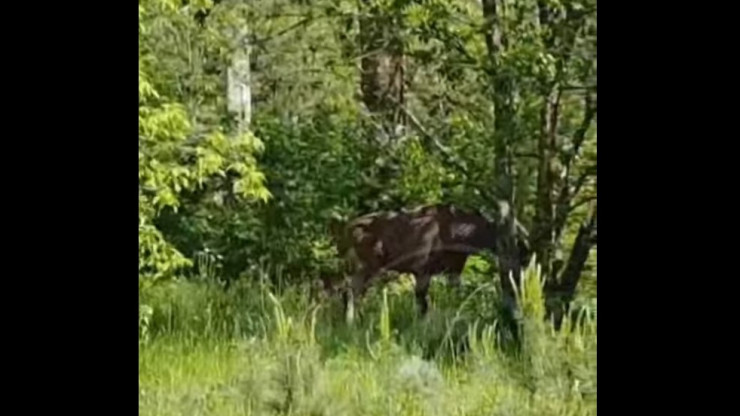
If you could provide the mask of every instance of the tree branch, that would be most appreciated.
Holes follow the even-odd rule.
[[[406,116],[411,125],[429,141],[431,142],[433,146],[443,154],[446,158],[466,175],[468,175],[468,170],[464,165],[460,164],[454,154],[445,146],[431,134],[427,131],[415,115],[409,111],[406,107],[397,101],[394,97],[390,97],[390,101]]]
[[[565,85],[560,88],[564,91],[584,91],[589,92],[596,91],[597,87],[596,85]]]
[[[564,182],[560,190],[555,209],[555,235],[559,237],[562,231],[569,213],[572,212],[571,202],[578,193],[588,177],[596,173],[596,167],[588,168],[585,171],[577,180],[575,188],[571,190],[570,176],[574,159],[580,152],[581,147],[585,140],[586,134],[596,115],[597,107],[589,93],[584,98],[585,106],[584,117],[579,127],[574,134],[573,141],[573,148],[571,152],[567,154],[564,161],[565,168]]]
[[[580,201],[579,201],[571,206],[570,210],[572,211],[580,207],[589,203],[597,200],[597,196],[589,196],[591,197],[586,197]]]
[[[592,166],[585,169],[583,173],[579,176],[573,189],[570,193],[570,199],[567,201],[562,201],[568,203],[574,199],[579,193],[582,187],[585,183],[588,178],[596,175],[596,166]]]
[[[554,222],[554,232],[556,239],[559,239],[565,226],[566,221],[570,213],[583,204],[572,205],[572,201],[576,198],[588,178],[596,174],[596,167],[592,166],[585,169],[585,170],[576,181],[575,188],[571,191],[570,187],[567,181],[561,189],[556,205],[556,210]]]
[[[253,46],[261,48],[265,47],[267,43],[292,31],[308,24],[319,18],[315,16],[310,16],[304,18],[290,26],[277,32],[277,33],[267,35],[262,38],[253,38],[249,41]]]
[[[540,156],[539,155],[535,153],[519,152],[514,152],[514,156],[520,158],[526,158],[535,159],[539,159]]]
[[[573,151],[566,160],[566,166],[569,168],[572,161],[578,154],[581,146],[585,140],[586,134],[592,122],[596,115],[597,107],[591,95],[588,94],[584,97],[585,105],[584,117],[579,127],[574,134],[573,143],[574,146]]]
[[[496,0],[482,0],[483,13],[485,21],[484,27],[483,28],[485,41],[487,46],[489,57],[492,65],[495,65],[495,61],[496,55],[502,50],[502,36],[499,29],[496,24],[498,19],[497,12],[497,7]]]

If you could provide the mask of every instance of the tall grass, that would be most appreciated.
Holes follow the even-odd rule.
[[[205,414],[216,415],[596,415],[596,321],[587,315],[580,326],[567,321],[557,334],[544,319],[544,301],[539,273],[532,267],[525,274],[520,290],[522,347],[515,352],[506,348],[498,326],[497,296],[492,286],[476,284],[456,291],[435,283],[432,289],[432,308],[427,318],[418,318],[411,286],[407,280],[371,292],[358,306],[363,312],[351,328],[345,324],[338,300],[310,301],[305,288],[292,288],[278,291],[264,284],[241,283],[225,290],[212,281],[182,282],[156,287],[142,295],[140,363],[140,414],[147,415]]]

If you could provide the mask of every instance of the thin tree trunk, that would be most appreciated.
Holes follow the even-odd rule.
[[[388,18],[371,6],[369,0],[362,0],[363,5],[359,21],[360,31],[359,41],[362,54],[360,65],[361,69],[360,84],[363,102],[370,113],[378,116],[383,127],[391,130],[403,122],[403,114],[398,109],[398,105],[404,105],[404,80],[405,64],[404,53],[402,45],[393,33],[394,28]]]
[[[597,228],[597,206],[595,205],[588,221],[581,225],[569,259],[560,277],[558,284],[551,289],[547,295],[548,301],[548,306],[547,317],[554,317],[555,328],[559,329],[562,323],[564,315],[569,310],[570,304],[574,298],[576,289],[579,282],[591,248],[596,244]]]
[[[494,167],[494,193],[498,201],[498,236],[496,249],[505,311],[510,323],[509,327],[515,339],[518,339],[518,306],[516,302],[514,285],[519,285],[522,270],[516,212],[513,161],[513,139],[516,134],[516,110],[514,106],[514,81],[511,76],[500,68],[500,53],[505,49],[507,42],[499,21],[497,0],[483,0],[482,4],[486,27],[484,34],[487,47],[490,68],[489,73],[493,87],[494,119],[493,145]]]
[[[405,102],[404,80],[405,70],[405,63],[403,47],[395,32],[393,16],[389,16],[375,6],[371,0],[361,0],[359,22],[359,48],[361,52],[360,65],[360,88],[362,101],[372,120],[378,128],[367,136],[368,141],[377,145],[380,152],[384,152],[382,145],[395,138],[398,126],[406,122],[403,110]],[[371,187],[362,199],[374,203],[380,199],[395,174],[388,165],[380,167],[375,177],[377,183]],[[376,209],[380,207],[368,206],[367,209]]]
[[[538,261],[542,269],[543,276],[550,281],[551,265],[555,248],[554,221],[555,217],[553,200],[556,174],[556,161],[558,154],[557,128],[558,124],[560,100],[560,90],[556,85],[553,91],[544,98],[541,114],[541,125],[538,145],[539,161],[537,179],[537,200],[533,231],[532,245]]]
[[[581,124],[575,133],[573,139],[573,149],[570,153],[566,155],[564,163],[564,182],[560,190],[556,204],[553,230],[556,241],[560,238],[568,217],[573,208],[572,202],[575,197],[577,197],[588,177],[596,174],[595,169],[588,169],[575,179],[575,183],[571,184],[571,177],[574,158],[579,154],[581,146],[585,140],[587,132],[595,118],[597,109],[596,104],[590,94],[587,93],[584,100],[585,104],[584,117]]]
[[[539,22],[544,34],[542,39],[546,49],[556,60],[555,77],[544,82],[542,86],[543,103],[541,113],[541,124],[538,146],[537,201],[531,242],[546,281],[546,296],[554,296],[574,281],[578,281],[583,265],[577,267],[572,264],[582,254],[578,251],[584,249],[583,240],[574,245],[566,271],[570,280],[566,286],[557,278],[563,261],[556,251],[568,218],[574,209],[573,201],[589,177],[595,173],[589,169],[572,183],[572,164],[585,139],[586,133],[595,115],[595,106],[588,91],[586,95],[586,102],[583,122],[573,137],[573,150],[561,156],[562,147],[557,134],[561,100],[563,75],[573,49],[578,29],[584,22],[585,14],[573,10],[569,5],[565,5],[565,13],[550,6],[548,1],[537,0]],[[548,298],[548,304],[560,302]],[[578,274],[575,278],[571,275],[576,269]],[[560,184],[559,178],[563,178]]]

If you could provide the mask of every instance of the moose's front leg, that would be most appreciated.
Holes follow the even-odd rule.
[[[428,293],[431,275],[425,273],[416,276],[415,295],[420,314],[423,318],[427,314],[429,305],[429,297]]]
[[[363,296],[367,289],[374,273],[368,270],[364,269],[352,276],[350,283],[344,293],[345,312],[347,324],[351,324],[354,322],[355,310],[355,303]]]

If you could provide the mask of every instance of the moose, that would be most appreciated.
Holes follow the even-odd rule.
[[[496,221],[490,221],[477,211],[470,212],[461,210],[452,205],[438,204],[424,206],[410,210],[371,213],[357,218],[342,226],[335,222],[330,226],[340,255],[348,262],[352,276],[348,286],[343,291],[348,321],[353,318],[353,302],[362,296],[375,281],[389,282],[388,275],[407,273],[415,276],[415,296],[421,315],[426,315],[428,310],[428,292],[431,276],[446,275],[449,285],[456,287],[460,285],[461,273],[469,256],[487,249],[497,255],[497,241],[503,230]],[[527,233],[523,226],[516,222],[519,237],[517,244],[520,264],[525,263],[530,254],[526,239]]]

